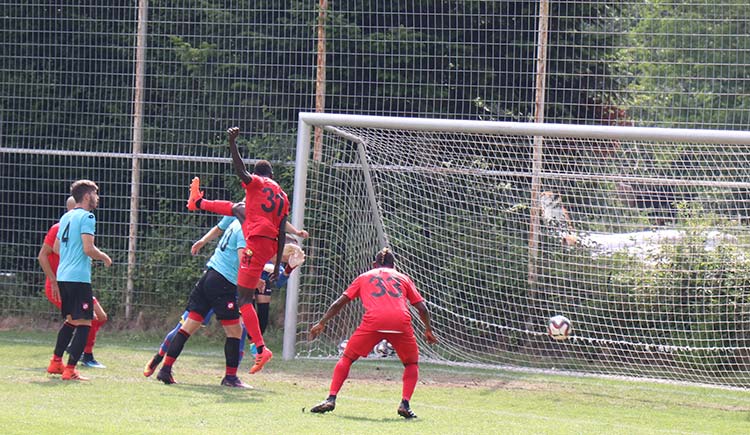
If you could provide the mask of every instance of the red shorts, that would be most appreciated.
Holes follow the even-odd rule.
[[[278,249],[278,241],[270,238],[259,236],[252,236],[246,239],[246,248],[243,250],[239,268],[237,284],[242,287],[253,289],[257,288],[260,279],[265,265],[269,260],[274,259]]]
[[[419,357],[419,353],[417,343],[414,335],[412,331],[404,332],[400,333],[371,331],[363,331],[358,328],[349,339],[343,354],[354,361],[360,357],[366,357],[372,350],[375,345],[384,339],[390,342],[403,364],[411,364],[418,363]]]

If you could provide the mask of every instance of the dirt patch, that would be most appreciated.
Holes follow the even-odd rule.
[[[61,321],[54,321],[50,319],[43,318],[33,319],[22,317],[4,317],[0,319],[0,331],[29,331],[50,330],[59,328],[61,324]]]

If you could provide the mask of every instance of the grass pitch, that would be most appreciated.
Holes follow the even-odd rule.
[[[407,421],[395,414],[401,395],[401,365],[395,360],[359,360],[352,368],[350,377],[339,394],[336,411],[323,415],[309,414],[309,408],[326,397],[334,361],[281,361],[279,345],[277,356],[257,375],[247,375],[250,359],[242,361],[240,377],[255,388],[247,391],[218,386],[223,373],[223,340],[217,336],[194,336],[175,365],[176,385],[167,385],[142,375],[142,368],[162,338],[155,334],[114,333],[105,328],[100,334],[95,355],[107,369],[81,369],[91,382],[65,382],[45,372],[57,331],[0,330],[0,353],[4,362],[0,371],[0,431],[5,434],[161,434],[165,433],[192,434],[256,433],[261,434],[672,434],[750,434],[750,395],[743,391],[687,386],[472,369],[454,369],[439,365],[422,364],[420,381],[411,402],[418,419]]]

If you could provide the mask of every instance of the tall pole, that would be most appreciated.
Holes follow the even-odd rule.
[[[530,212],[528,277],[530,293],[533,297],[536,287],[540,216],[541,212],[539,202],[541,186],[541,177],[544,137],[536,135],[533,139],[533,151],[531,189],[531,203]],[[536,73],[534,119],[535,123],[544,123],[546,77],[549,13],[549,0],[540,0],[539,16]]]
[[[317,30],[317,56],[316,79],[316,88],[315,107],[317,113],[325,112],[326,62],[326,34],[325,29],[328,4],[327,0],[319,0],[319,10]],[[315,127],[314,132],[313,160],[319,162],[322,157],[322,131],[320,127]]]
[[[127,280],[125,298],[125,319],[129,320],[132,315],[132,310],[134,287],[134,277],[136,266],[136,254],[138,223],[138,208],[140,177],[140,155],[142,151],[143,129],[143,115],[145,60],[147,37],[147,24],[148,0],[139,0],[138,9],[138,17],[136,47],[134,95],[132,138],[132,165],[128,251]]]
[[[306,193],[307,173],[310,150],[311,126],[300,117],[298,122],[293,199],[292,224],[297,228],[303,228],[304,218]],[[287,290],[285,306],[284,326],[282,356],[283,360],[289,360],[294,358],[296,344],[299,286],[301,270],[291,274],[287,283]]]

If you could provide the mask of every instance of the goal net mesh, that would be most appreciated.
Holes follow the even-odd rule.
[[[358,301],[348,305],[317,340],[309,341],[307,332],[352,280],[371,266],[372,258],[383,243],[393,248],[398,269],[410,275],[426,300],[440,344],[426,345],[418,319],[415,323],[422,359],[447,363],[529,368],[604,375],[619,375],[732,386],[750,386],[748,342],[750,331],[750,261],[747,226],[750,171],[750,146],[664,141],[556,137],[535,138],[530,136],[327,126],[322,136],[322,152],[308,161],[304,226],[312,236],[306,243],[308,259],[301,271],[298,300],[296,355],[302,357],[333,357],[358,324],[363,311]],[[556,342],[545,333],[548,318],[560,314],[570,318],[574,329],[569,339]]]

